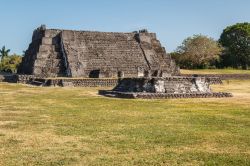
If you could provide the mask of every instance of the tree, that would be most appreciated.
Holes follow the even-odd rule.
[[[219,41],[221,44],[225,49],[222,55],[221,59],[224,66],[231,66],[237,68],[242,67],[243,69],[247,69],[250,64],[250,23],[237,23],[237,24],[230,26],[226,27],[220,37]]]
[[[176,52],[172,54],[173,58],[176,59],[177,63],[179,63],[181,68],[208,68],[209,66],[213,66],[218,59],[222,51],[222,47],[218,44],[218,42],[213,39],[206,36],[200,35],[194,35],[194,36],[186,38],[183,42],[181,46],[178,47]]]
[[[7,49],[7,51],[4,45],[0,51],[1,62],[5,57],[8,57],[10,50],[11,49]]]
[[[15,55],[8,56],[3,59],[0,64],[0,71],[8,72],[12,73],[16,73],[17,71],[17,69],[20,64],[22,60],[22,56],[21,56],[14,54]]]

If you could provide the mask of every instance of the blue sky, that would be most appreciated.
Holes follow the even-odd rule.
[[[0,13],[0,48],[4,45],[11,49],[12,53],[22,53],[22,51],[27,49],[28,45],[31,41],[32,33],[34,29],[42,24],[46,24],[48,28],[56,28],[82,30],[113,31],[122,32],[129,32],[145,28],[152,32],[156,32],[159,39],[168,52],[173,51],[176,47],[182,43],[183,39],[194,34],[203,34],[218,39],[222,31],[227,26],[239,22],[250,22],[250,0],[0,0],[1,4]]]

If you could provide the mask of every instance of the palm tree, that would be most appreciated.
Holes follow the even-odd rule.
[[[7,51],[4,45],[1,50],[0,48],[0,53],[1,61],[5,58],[3,57],[8,57],[9,55],[10,49],[7,49]]]

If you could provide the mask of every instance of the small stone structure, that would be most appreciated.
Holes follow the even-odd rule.
[[[118,85],[114,89],[110,91],[106,90],[99,91],[100,94],[112,97],[131,98],[191,98],[196,97],[194,98],[215,97],[232,97],[231,93],[213,93],[210,87],[210,84],[214,84],[221,83],[214,78],[213,79],[209,78],[201,77],[187,77],[171,76],[173,77],[158,78],[160,77],[150,78],[127,78],[121,79]]]
[[[173,77],[158,78],[160,77],[146,78],[125,78],[121,80],[118,86],[114,88],[114,91],[127,92],[138,92],[159,93],[207,93],[211,93],[211,90],[209,86],[210,84],[209,80],[204,77],[185,77],[171,76]]]

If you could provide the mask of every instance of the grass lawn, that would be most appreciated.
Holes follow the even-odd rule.
[[[181,73],[184,74],[250,74],[250,70],[245,70],[229,69],[201,69],[189,70],[181,69]]]
[[[0,83],[0,165],[99,165],[238,165],[249,165],[250,161],[250,80],[226,81],[225,84],[213,86],[215,91],[227,91],[233,93],[234,98],[208,99],[169,99],[165,100],[121,99],[109,98],[98,96],[96,88],[54,88],[31,87],[27,85]]]

